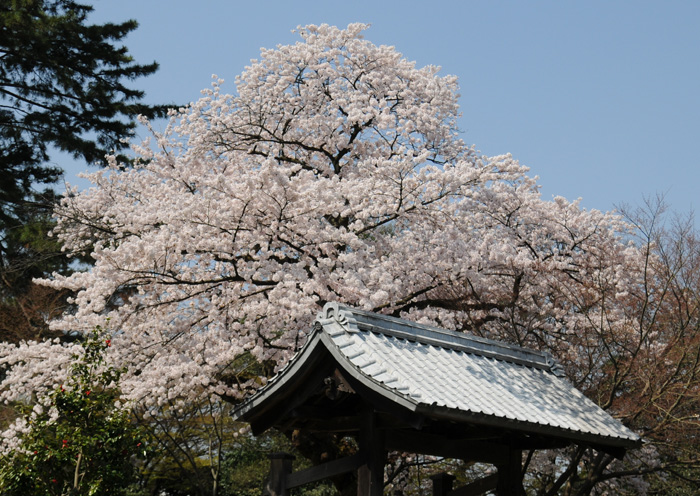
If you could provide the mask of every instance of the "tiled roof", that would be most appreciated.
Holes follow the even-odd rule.
[[[640,438],[573,387],[562,375],[555,361],[547,354],[376,314],[361,311],[335,304],[328,304],[316,320],[316,333],[311,336],[309,345],[315,348],[320,340],[344,370],[376,392],[413,411],[434,417],[513,429],[620,447],[629,447],[638,444]],[[269,386],[275,390],[275,382],[286,383],[284,370]],[[295,360],[303,362],[304,349]],[[297,363],[291,369],[298,369],[303,364]]]

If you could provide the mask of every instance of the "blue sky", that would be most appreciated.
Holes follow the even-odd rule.
[[[560,195],[570,199],[582,198],[583,207],[609,210],[622,203],[640,204],[644,196],[664,194],[673,209],[683,213],[699,207],[700,160],[696,151],[700,140],[700,2],[694,1],[462,1],[362,0],[349,2],[267,1],[104,0],[95,2],[94,23],[136,19],[141,25],[125,42],[137,62],[159,61],[161,68],[157,74],[134,83],[146,91],[148,102],[184,104],[199,98],[201,89],[209,86],[212,73],[226,79],[228,91],[234,91],[233,80],[259,52],[259,48],[294,43],[298,37],[290,32],[298,25],[326,23],[344,27],[352,21],[372,24],[364,36],[376,44],[393,45],[408,59],[420,65],[441,65],[443,74],[455,74],[460,80],[463,139],[489,156],[509,152],[539,177],[544,199]],[[82,165],[72,164],[66,178],[71,182]]]

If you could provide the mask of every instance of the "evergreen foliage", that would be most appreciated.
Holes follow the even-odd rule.
[[[20,445],[6,457],[0,459],[0,493],[7,496],[54,495],[115,495],[126,494],[127,486],[135,477],[135,461],[147,455],[140,430],[131,420],[129,411],[120,405],[118,384],[122,371],[105,364],[104,352],[110,344],[97,329],[82,344],[85,354],[76,357],[67,383],[51,392],[47,402],[42,401],[26,416],[28,429],[20,439]]]
[[[7,0],[0,3],[0,176],[0,312],[24,316],[23,324],[31,329],[31,339],[42,337],[42,318],[27,313],[28,304],[22,299],[30,288],[32,279],[55,271],[66,272],[72,263],[61,254],[58,243],[47,239],[47,233],[52,224],[49,217],[56,195],[50,188],[60,180],[64,170],[50,162],[52,151],[59,150],[92,164],[102,164],[105,155],[125,149],[125,140],[133,135],[137,115],[155,117],[165,115],[165,107],[141,104],[144,92],[128,87],[125,82],[155,73],[158,67],[155,62],[143,65],[135,62],[120,42],[138,26],[133,20],[117,24],[92,25],[87,21],[92,7],[69,0]],[[12,339],[17,332],[17,325],[0,327],[0,340]]]

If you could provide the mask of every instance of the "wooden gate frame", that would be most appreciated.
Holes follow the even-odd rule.
[[[463,496],[479,494],[495,488],[500,496],[518,496],[523,494],[522,453],[526,450],[561,448],[573,444],[588,446],[622,459],[627,449],[641,446],[641,439],[573,388],[562,376],[558,364],[547,354],[329,303],[319,315],[304,348],[266,387],[237,407],[233,414],[238,420],[250,422],[253,435],[274,427],[282,432],[341,433],[357,439],[358,452],[352,456],[332,461],[292,474],[292,458],[284,453],[271,456],[271,471],[265,494],[283,496],[293,487],[356,470],[357,496],[380,496],[383,491],[384,467],[388,451],[401,451],[490,464],[496,467],[497,473],[454,491],[449,476],[434,478],[434,494],[441,496]],[[481,389],[457,388],[449,373],[470,384],[474,372],[464,364],[480,369],[474,360],[489,361],[494,375],[481,383]],[[462,401],[461,396],[479,392],[479,399],[494,393],[504,395],[490,399],[489,407]],[[388,382],[397,382],[399,375],[402,381],[413,381],[425,388],[408,394]],[[429,349],[437,362],[446,363],[445,369],[431,370],[435,364],[421,359],[418,355],[426,356]],[[438,391],[440,403],[421,401],[422,392],[434,398]],[[392,380],[387,382],[375,378],[382,374]],[[378,348],[370,348],[369,342],[382,343]],[[371,357],[380,352],[380,364]]]

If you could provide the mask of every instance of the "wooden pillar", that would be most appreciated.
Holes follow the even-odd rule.
[[[384,467],[386,459],[384,432],[376,427],[376,418],[373,412],[368,411],[363,414],[362,423],[359,436],[359,448],[363,463],[359,468],[357,474],[357,496],[382,496],[384,484]]]
[[[430,477],[432,481],[432,496],[446,496],[452,489],[453,483],[455,479],[455,476],[448,474],[443,472],[443,473],[436,474]]]
[[[267,482],[263,491],[263,496],[289,496],[289,491],[287,487],[287,476],[292,473],[292,462],[295,457],[289,453],[280,452],[278,453],[271,453],[268,457],[270,460],[270,473]]]
[[[495,493],[499,496],[520,496],[525,494],[522,482],[523,477],[522,470],[522,450],[509,449],[507,459],[503,464],[497,465],[498,475],[498,479]]]

